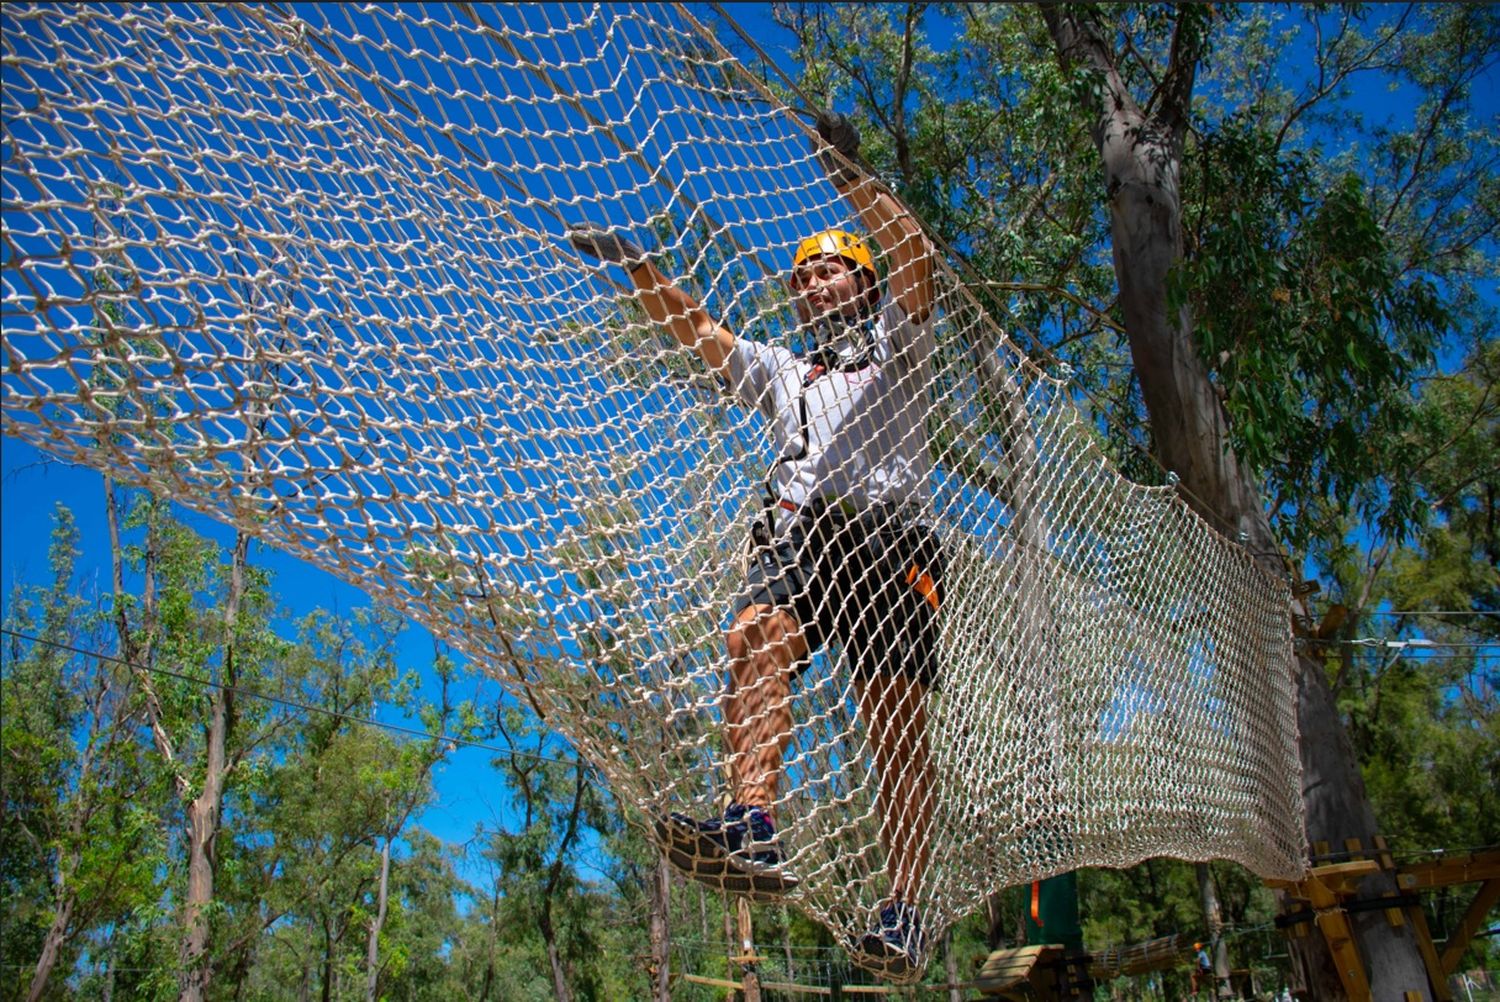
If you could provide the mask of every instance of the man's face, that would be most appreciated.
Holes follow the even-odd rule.
[[[842,257],[834,256],[815,256],[804,261],[795,268],[791,280],[792,288],[801,295],[811,318],[817,320],[834,316],[857,317],[861,312],[861,303],[865,296],[865,280],[861,272]]]

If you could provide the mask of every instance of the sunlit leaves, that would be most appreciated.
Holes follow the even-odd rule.
[[[1325,526],[1314,521],[1320,510],[1295,500],[1309,495],[1333,500],[1336,512],[1354,507],[1397,537],[1421,521],[1413,484],[1381,479],[1402,451],[1415,404],[1415,376],[1426,370],[1451,323],[1433,284],[1423,276],[1404,274],[1390,239],[1372,213],[1365,186],[1350,174],[1323,191],[1302,157],[1278,152],[1272,136],[1232,118],[1199,145],[1187,164],[1195,195],[1186,213],[1188,252],[1173,276],[1175,298],[1190,305],[1200,351],[1213,372],[1232,423],[1233,444],[1240,457],[1265,475],[1290,503],[1279,513],[1281,533],[1298,549]]]

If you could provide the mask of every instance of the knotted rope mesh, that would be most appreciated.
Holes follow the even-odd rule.
[[[409,613],[539,709],[598,766],[640,819],[717,814],[734,795],[723,723],[726,630],[772,447],[766,416],[741,405],[627,293],[621,273],[581,259],[563,237],[572,222],[627,227],[709,312],[742,337],[798,348],[800,331],[785,279],[791,249],[813,231],[860,226],[811,151],[808,131],[683,11],[665,6],[6,6],[4,13],[4,432],[249,530]],[[924,699],[931,801],[921,812],[879,799],[879,765],[845,651],[835,643],[816,653],[791,688],[791,724],[775,811],[794,903],[855,950],[892,888],[890,840],[919,829],[928,863],[905,897],[919,908],[928,946],[994,889],[1087,865],[1127,865],[1150,855],[1234,859],[1266,877],[1296,877],[1303,861],[1287,592],[1165,490],[1135,486],[1114,471],[1062,386],[1035,369],[940,265],[934,353],[922,392],[933,472],[919,504],[944,551],[937,680]]]

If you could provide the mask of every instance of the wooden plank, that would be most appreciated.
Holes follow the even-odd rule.
[[[1457,856],[1401,866],[1398,871],[1398,886],[1405,890],[1416,890],[1449,886],[1459,883],[1487,881],[1500,878],[1500,850],[1488,850],[1476,853],[1467,853]]]
[[[1329,908],[1318,913],[1316,921],[1327,942],[1344,990],[1350,1002],[1370,1002],[1371,997],[1367,974],[1357,950],[1352,930],[1349,926],[1347,913],[1342,908]]]
[[[979,974],[981,981],[1015,976],[1023,979],[1039,963],[1063,951],[1062,946],[1037,945],[1024,947],[1003,949],[992,952],[986,960]]]
[[[738,981],[731,981],[724,979],[691,974],[681,974],[681,979],[690,983],[701,984],[707,986],[729,988],[738,991],[742,984]]]
[[[826,996],[832,995],[830,987],[779,982],[761,982],[761,988],[784,992]],[[845,995],[886,995],[899,994],[911,989],[902,987],[879,985],[842,985],[840,991]],[[742,982],[687,973],[673,977],[686,982],[705,986],[738,990],[742,988]],[[978,981],[915,986],[922,992],[943,992],[951,990],[965,991],[970,990],[987,991],[986,983]]]
[[[1029,982],[1036,969],[1053,961],[1066,951],[1062,945],[1050,944],[998,950],[990,954],[973,984],[984,994],[999,994]]]
[[[1379,871],[1379,865],[1371,860],[1359,860],[1313,868],[1310,875],[1325,886],[1335,895],[1350,895],[1365,878]]]
[[[827,987],[774,982],[766,982],[760,987],[796,993],[827,996],[831,994],[831,989]],[[682,974],[681,979],[694,984],[738,990],[742,988],[742,982],[691,974]]]
[[[871,995],[880,994],[893,994],[905,991],[905,989],[896,987],[856,985],[846,985],[841,988],[841,992],[846,995],[855,994],[867,994]]]
[[[1447,983],[1447,977],[1435,948],[1423,909],[1419,903],[1409,909],[1412,930],[1427,973],[1435,1002],[1449,1002],[1452,996]]]
[[[1339,896],[1351,894],[1365,878],[1379,871],[1379,865],[1374,860],[1359,860],[1315,867],[1309,870],[1307,876],[1301,881],[1275,880],[1265,880],[1267,886],[1284,891],[1293,897],[1311,902],[1316,907],[1331,907],[1336,904]]]
[[[832,994],[832,989],[824,986],[810,986],[791,983],[771,982],[762,982],[762,987],[767,990],[782,991],[792,993],[828,996]]]
[[[1451,975],[1455,971],[1463,953],[1479,928],[1485,921],[1490,910],[1500,899],[1500,878],[1485,881],[1482,885],[1456,928],[1452,932],[1440,958],[1441,967],[1445,975]]]
[[[1394,858],[1390,852],[1386,839],[1380,835],[1375,835],[1372,840],[1377,852],[1377,860],[1383,870],[1396,870]]]
[[[825,996],[832,995],[830,987],[778,982],[763,982],[760,987],[783,992]],[[843,995],[890,995],[904,993],[908,988],[880,985],[844,985],[839,989]],[[682,981],[706,986],[738,990],[742,988],[742,982],[693,974],[683,974],[679,976]],[[918,986],[919,991],[936,992],[954,989],[962,991],[972,989],[985,991],[984,983],[976,982]]]

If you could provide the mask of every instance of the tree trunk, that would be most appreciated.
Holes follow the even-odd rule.
[[[323,924],[324,940],[325,941],[321,975],[321,981],[320,998],[321,1002],[331,1002],[333,995],[334,965],[334,947],[331,932],[325,919]]]
[[[1378,829],[1348,735],[1343,726],[1321,662],[1299,658],[1298,697],[1301,755],[1309,843],[1326,842],[1334,849],[1343,849],[1345,839],[1358,838],[1364,846],[1371,847]],[[1406,991],[1419,992],[1422,999],[1430,999],[1430,985],[1409,923],[1393,929],[1382,910],[1350,913],[1349,920],[1365,964],[1373,998],[1402,998]],[[1346,996],[1332,956],[1320,935],[1291,938],[1289,950],[1314,998],[1341,999]],[[1382,871],[1365,879],[1356,899],[1367,900],[1400,893],[1390,872]]]
[[[116,967],[118,959],[116,941],[115,936],[119,934],[117,929],[111,936],[109,949],[106,961],[106,974],[101,996],[101,1002],[113,1002],[113,995],[116,978]]]
[[[37,1002],[42,996],[52,970],[56,963],[70,923],[75,898],[71,892],[65,892],[59,887],[58,901],[53,920],[45,936],[42,949],[28,991],[27,1002]]]
[[[659,1002],[670,1002],[670,923],[671,869],[665,853],[658,853],[653,874],[653,889],[650,898],[649,932],[652,955],[653,996]]]
[[[786,969],[786,981],[796,983],[796,972],[791,942],[790,915],[790,910],[783,906],[782,911],[782,942],[784,958]]]
[[[387,913],[389,876],[391,853],[391,837],[386,837],[381,854],[381,865],[378,883],[376,912],[370,923],[367,947],[367,963],[366,996],[367,1002],[375,1002],[379,975],[379,939]]]
[[[1166,100],[1152,116],[1144,115],[1117,72],[1114,53],[1089,24],[1070,9],[1047,6],[1042,11],[1063,66],[1084,65],[1101,76],[1100,105],[1091,131],[1102,160],[1110,208],[1114,267],[1135,370],[1151,424],[1158,460],[1181,478],[1186,502],[1222,531],[1226,524],[1246,534],[1250,550],[1270,573],[1280,578],[1286,573],[1252,472],[1243,468],[1229,446],[1229,424],[1194,344],[1191,314],[1169,309],[1166,277],[1182,251],[1179,173],[1184,130],[1196,65],[1204,50],[1189,30],[1180,48],[1176,38],[1162,88]],[[1300,656],[1287,668],[1298,682],[1298,717],[1307,839],[1341,846],[1348,837],[1370,845],[1376,828],[1359,770],[1320,663]],[[1399,998],[1409,990],[1427,993],[1427,975],[1408,925],[1392,929],[1379,910],[1351,916],[1375,998]],[[1343,999],[1345,994],[1323,937],[1308,935],[1292,942],[1315,999]],[[1383,873],[1364,882],[1360,898],[1377,897],[1396,888]]]
[[[67,829],[67,843],[75,847],[59,855],[55,879],[54,900],[54,917],[45,936],[27,996],[28,1002],[34,1002],[41,998],[63,946],[69,940],[69,929],[78,900],[73,880],[82,861],[77,846],[81,845],[85,823],[86,805],[74,802]],[[91,783],[94,759],[92,741],[83,754],[77,785],[79,791],[86,789]],[[111,941],[111,958],[113,955],[113,941]]]
[[[213,703],[208,730],[203,791],[187,805],[188,864],[187,889],[184,904],[184,936],[180,953],[184,973],[180,998],[182,1002],[202,1002],[211,974],[207,960],[210,931],[209,911],[214,895],[215,840],[218,832],[224,765],[224,732],[226,724],[222,699],[216,698]]]
[[[1212,954],[1215,981],[1218,985],[1218,995],[1222,997],[1233,995],[1227,945],[1222,936],[1223,922],[1222,911],[1208,863],[1195,863],[1195,873],[1199,889],[1201,905],[1207,927]]]
[[[735,896],[735,902],[740,954],[742,958],[749,958],[755,956],[752,916],[749,900],[741,896]],[[744,1002],[760,1002],[761,997],[758,970],[755,962],[748,959],[742,959],[742,991]]]
[[[553,981],[554,989],[554,999],[558,1002],[571,1002],[572,997],[565,965],[557,946],[555,931],[551,920],[550,907],[544,904],[538,923],[543,939]]]
[[[701,884],[694,884],[697,894],[700,923],[699,940],[705,943],[711,939],[706,907],[706,894]]]
[[[950,926],[945,935],[944,951],[945,955],[945,975],[948,986],[949,1002],[962,1002],[965,993],[957,986],[959,980],[958,976],[957,961],[953,951],[953,932]]]
[[[188,883],[183,909],[185,930],[181,950],[183,979],[180,1002],[203,1002],[213,971],[209,959],[210,913],[215,891],[215,848],[220,825],[224,788],[228,773],[228,737],[233,709],[233,688],[236,683],[236,641],[237,617],[244,591],[249,535],[239,531],[233,548],[230,579],[223,620],[222,686],[211,690],[210,717],[206,733],[201,791],[188,804]]]
[[[730,897],[726,894],[723,904],[722,919],[726,966],[726,977],[731,976],[736,966],[735,959],[738,952],[735,945],[737,940],[735,915],[730,902]]]
[[[487,936],[486,965],[481,988],[479,1002],[487,1002],[493,985],[495,972],[495,955],[498,943],[500,886],[497,878],[493,888],[489,927]]]
[[[252,965],[251,959],[253,950],[248,946],[237,949],[233,966],[229,968],[228,975],[234,987],[232,1002],[243,1002],[246,994],[246,988],[249,981],[249,975]]]
[[[988,895],[985,902],[987,923],[986,934],[986,944],[990,952],[999,949],[1006,937],[1006,931],[1004,927],[1005,912],[1003,907],[1005,890],[999,890]]]

